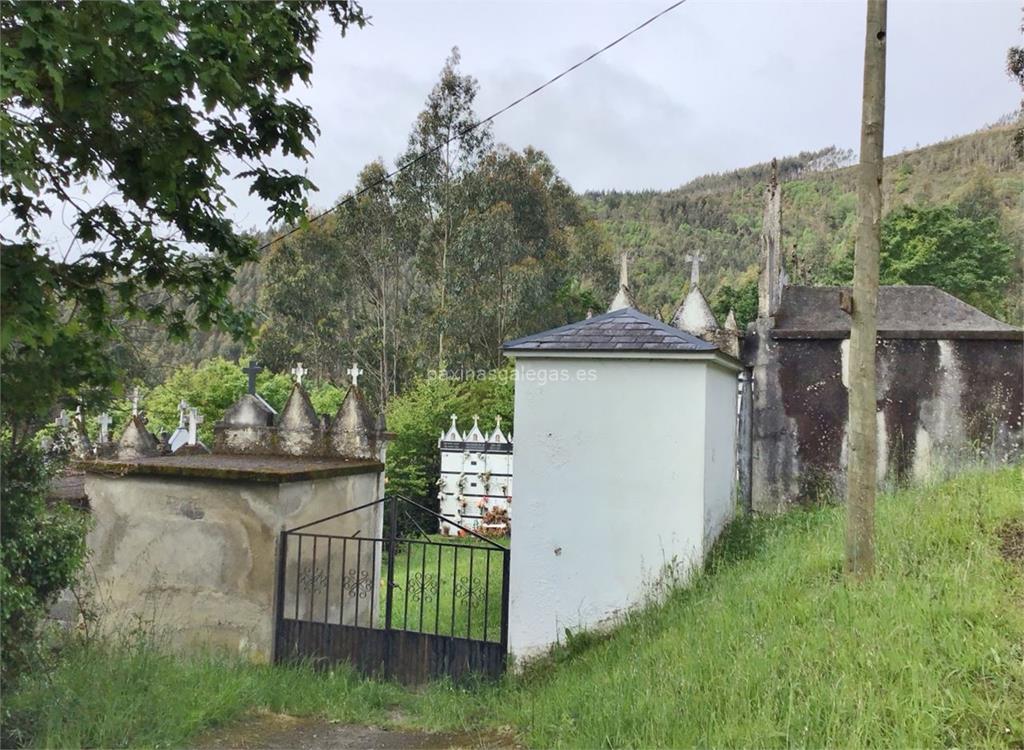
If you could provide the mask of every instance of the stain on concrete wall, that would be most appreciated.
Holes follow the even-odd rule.
[[[879,439],[879,482],[903,482],[979,460],[1002,463],[1022,456],[1022,412],[1024,408],[1024,343],[1010,340],[936,339],[881,339],[877,352],[877,384]],[[767,327],[747,337],[746,359],[753,364],[755,398],[752,434],[752,484],[754,509],[776,512],[789,503],[804,503],[844,494],[847,425],[846,338],[773,339]]]

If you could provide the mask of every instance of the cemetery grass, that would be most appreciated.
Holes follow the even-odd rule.
[[[994,472],[969,472],[945,482],[903,490],[880,498],[877,510],[877,576],[863,585],[843,576],[843,507],[829,506],[794,511],[780,518],[738,519],[718,543],[703,574],[685,588],[674,591],[663,605],[646,607],[609,636],[580,634],[520,676],[472,691],[437,685],[414,706],[421,727],[460,730],[485,723],[516,728],[525,744],[535,747],[754,747],[758,746],[1021,747],[1024,743],[1024,566],[1007,551],[1006,528],[1019,528],[1024,515],[1024,475],[1018,466]]]
[[[470,537],[452,537],[433,534],[428,536],[429,542],[445,544],[441,547],[414,542],[400,543],[394,566],[395,595],[393,599],[392,623],[398,629],[494,641],[500,640],[502,579],[502,553],[488,542]],[[383,628],[386,613],[380,610],[377,623]],[[508,538],[498,538],[494,543],[508,547]],[[380,602],[384,602],[386,581],[382,580]],[[386,577],[387,559],[385,555],[382,578]]]
[[[996,472],[971,472],[938,484],[904,490],[880,498],[877,515],[878,571],[873,581],[854,585],[842,575],[843,508],[824,506],[766,519],[738,519],[720,540],[703,573],[659,603],[636,612],[611,634],[575,634],[546,658],[496,683],[458,687],[442,683],[416,691],[357,677],[342,668],[325,675],[302,668],[270,668],[220,654],[174,657],[149,636],[67,647],[53,669],[40,670],[3,697],[4,746],[181,746],[209,729],[260,711],[315,717],[331,721],[453,732],[514,732],[523,744],[536,747],[763,746],[1021,746],[1024,742],[1024,566],[1006,547],[1006,529],[1024,521],[1024,476],[1016,466]]]

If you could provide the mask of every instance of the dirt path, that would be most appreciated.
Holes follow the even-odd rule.
[[[200,738],[196,747],[205,750],[236,748],[247,750],[277,748],[350,750],[447,750],[453,748],[517,748],[514,737],[492,733],[433,733],[410,730],[396,730],[336,723],[314,718],[301,718],[278,714],[260,714],[246,719],[239,723]]]

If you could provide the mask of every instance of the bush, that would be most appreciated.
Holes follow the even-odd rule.
[[[86,520],[81,514],[63,503],[48,505],[46,500],[49,481],[59,466],[47,463],[35,443],[13,444],[9,434],[4,434],[0,462],[0,486],[3,492],[0,507],[0,636],[3,644],[2,675],[5,682],[22,671],[33,655],[36,630],[47,608],[61,591],[71,585],[83,563],[86,553],[85,536]]]

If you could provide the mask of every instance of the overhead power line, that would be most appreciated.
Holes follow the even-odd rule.
[[[675,9],[684,4],[688,0],[678,0],[615,39],[520,97],[486,117],[462,129],[446,140],[406,161],[380,178],[349,195],[331,207],[309,218],[308,223],[313,223],[318,221],[368,192],[387,182],[405,170],[433,155],[453,142],[461,139],[470,133],[493,120],[599,56]],[[259,253],[300,230],[303,225],[296,225],[260,246]]]

